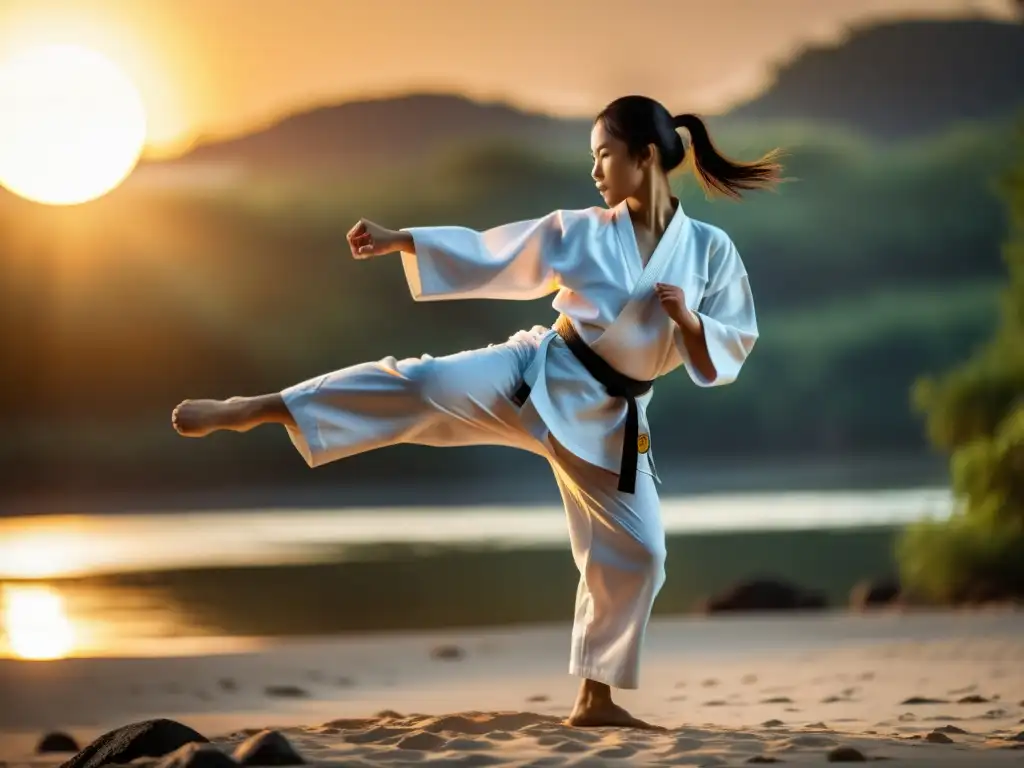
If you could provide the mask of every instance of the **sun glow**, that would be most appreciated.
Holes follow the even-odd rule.
[[[63,597],[59,592],[47,586],[3,584],[0,588],[0,625],[10,653],[14,656],[28,660],[51,660],[65,657],[73,650],[75,643],[75,632],[67,613]]]
[[[85,202],[106,194],[123,182],[138,162],[146,140],[147,120],[141,97],[132,82],[108,59],[89,49],[71,45],[49,45],[30,49],[0,64],[0,185],[27,199],[54,205],[71,205]]]

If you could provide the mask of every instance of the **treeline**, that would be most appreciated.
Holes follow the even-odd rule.
[[[309,188],[300,178],[220,189],[162,189],[130,183],[105,199],[73,209],[51,209],[0,196],[4,380],[0,452],[7,488],[78,482],[104,486],[250,482],[290,482],[307,476],[279,434],[188,445],[169,430],[169,409],[182,398],[266,392],[333,368],[390,355],[442,354],[503,339],[521,327],[554,321],[549,301],[412,303],[396,259],[355,262],[347,257],[343,234],[360,215],[394,226],[461,224],[478,228],[596,203],[585,145],[576,157],[561,157],[513,146],[467,146],[416,167]],[[788,183],[776,193],[761,193],[741,203],[707,202],[685,174],[676,181],[687,212],[729,230],[746,260],[758,303],[763,336],[740,382],[720,391],[697,390],[682,373],[660,383],[653,410],[659,459],[701,454],[734,457],[836,455],[927,451],[921,422],[909,407],[908,392],[916,377],[946,369],[988,335],[997,318],[996,292],[1005,272],[1000,253],[1006,218],[992,182],[1005,164],[1010,125],[968,125],[935,141],[880,148],[852,137],[807,126],[778,126],[720,133],[717,141],[729,153],[747,158],[777,144],[787,148]],[[471,471],[479,462],[464,452],[398,451],[359,459],[359,477],[432,477]]]

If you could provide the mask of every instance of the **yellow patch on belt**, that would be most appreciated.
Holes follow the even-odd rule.
[[[650,441],[649,436],[645,434],[638,435],[637,448],[639,453],[643,454],[647,453],[650,447]]]

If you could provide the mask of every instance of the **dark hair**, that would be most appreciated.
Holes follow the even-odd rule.
[[[758,160],[747,163],[732,160],[721,154],[714,145],[702,119],[692,113],[673,116],[659,102],[645,96],[631,95],[614,100],[595,117],[595,123],[600,121],[612,136],[624,142],[632,157],[640,157],[651,143],[658,148],[661,167],[666,173],[680,166],[686,158],[686,148],[677,130],[684,127],[690,134],[694,171],[706,194],[716,192],[739,199],[740,191],[771,187],[780,180],[781,166],[775,161],[780,150],[773,150]]]

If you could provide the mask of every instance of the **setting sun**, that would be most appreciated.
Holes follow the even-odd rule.
[[[50,45],[31,49],[0,64],[0,184],[18,195],[37,202],[56,205],[72,205],[98,198],[118,186],[136,166],[146,139],[146,115],[139,93],[131,81],[108,59],[89,49],[67,45]]]
[[[28,660],[49,660],[65,657],[73,648],[75,639],[74,632],[66,611],[62,595],[49,586],[4,584],[0,588],[0,627],[6,636],[9,649],[14,656]]]

